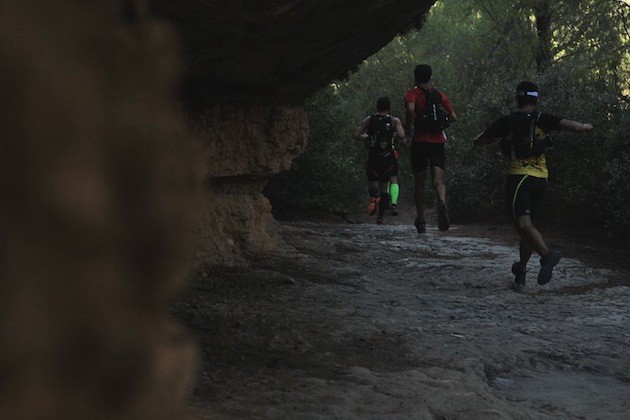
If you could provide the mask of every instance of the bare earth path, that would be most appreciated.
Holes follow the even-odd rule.
[[[427,235],[419,236],[407,220],[389,225],[298,222],[280,225],[287,247],[277,254],[255,259],[247,267],[211,267],[173,309],[200,339],[203,361],[192,403],[201,418],[264,418],[309,419],[313,418],[478,419],[630,419],[630,289],[626,271],[592,267],[570,257],[562,260],[550,285],[536,285],[537,260],[531,262],[527,288],[519,294],[511,289],[510,266],[517,250],[503,241],[470,236],[469,229],[455,226],[445,235],[430,227]]]

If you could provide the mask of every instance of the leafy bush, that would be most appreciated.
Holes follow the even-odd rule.
[[[397,38],[361,65],[356,73],[328,87],[311,99],[307,106],[310,115],[311,135],[306,153],[296,161],[291,170],[271,181],[266,191],[275,206],[348,212],[362,208],[365,201],[365,150],[350,139],[352,131],[364,117],[372,113],[377,98],[386,95],[392,99],[392,114],[404,118],[403,94],[413,85],[413,69],[418,62],[430,63],[433,68],[432,82],[448,95],[455,107],[459,119],[448,131],[446,181],[450,211],[454,222],[478,220],[505,220],[506,209],[504,190],[505,162],[498,154],[498,145],[473,150],[472,140],[499,117],[515,110],[514,88],[522,80],[531,79],[541,87],[540,109],[555,115],[594,124],[596,130],[589,134],[554,133],[554,151],[548,154],[550,177],[546,216],[559,222],[604,227],[615,237],[627,236],[630,222],[629,189],[630,123],[628,93],[630,89],[630,60],[625,29],[630,21],[630,9],[613,2],[578,0],[569,3],[534,0],[476,0],[472,2],[442,0],[433,7],[422,30]],[[413,183],[407,151],[403,149],[400,164],[401,196],[411,198]],[[536,20],[549,18],[549,27],[538,31]]]
[[[352,130],[344,116],[346,114],[340,104],[340,97],[333,88],[329,87],[316,94],[307,105],[310,129],[309,142],[304,154],[295,160],[290,170],[283,172],[269,181],[264,192],[272,204],[276,217],[290,217],[291,213],[303,211],[320,211],[345,214],[356,210],[365,192],[364,184],[363,155],[362,145],[351,139]]]
[[[604,167],[610,177],[605,184],[603,190],[604,200],[604,209],[606,216],[606,227],[610,236],[620,238],[630,238],[630,181],[630,151],[623,153]]]

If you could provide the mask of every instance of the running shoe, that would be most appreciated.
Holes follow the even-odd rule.
[[[515,276],[514,282],[517,284],[523,285],[525,284],[526,272],[525,270],[521,268],[521,264],[520,261],[517,261],[513,263],[511,270],[512,272]]]
[[[391,212],[392,216],[397,216],[399,214],[397,205],[396,204],[392,204],[391,207]]]
[[[548,254],[544,257],[540,259],[541,267],[538,277],[538,284],[542,285],[546,284],[551,280],[554,266],[558,264],[561,258],[561,254],[559,250],[550,250]]]
[[[525,284],[515,283],[514,282],[511,289],[515,292],[519,293],[523,293],[525,289]]]
[[[446,231],[449,229],[450,225],[449,216],[448,218],[447,209],[445,203],[441,201],[439,201],[438,206],[438,227],[440,231]]]
[[[420,219],[421,218],[416,218],[414,224],[419,234],[423,234],[426,233],[425,221]]]
[[[369,215],[372,216],[375,214],[376,214],[377,208],[378,203],[380,202],[380,197],[372,197],[368,206],[367,210]]]
[[[378,218],[377,216],[377,224],[381,225],[384,224],[384,220],[383,217],[379,216]]]

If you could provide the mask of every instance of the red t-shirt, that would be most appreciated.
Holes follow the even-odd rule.
[[[407,103],[411,102],[415,103],[415,114],[421,114],[426,111],[427,108],[425,95],[419,87],[414,87],[407,92],[404,98],[406,104]],[[444,143],[446,142],[446,136],[443,130],[437,133],[433,133],[423,130],[415,129],[413,136],[413,142]],[[449,113],[454,113],[454,107],[444,93],[440,92],[440,93],[444,107]],[[424,84],[420,87],[427,89],[435,89],[428,84]]]

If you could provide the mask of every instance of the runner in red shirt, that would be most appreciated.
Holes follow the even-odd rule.
[[[456,116],[453,105],[444,94],[428,83],[433,72],[429,65],[422,64],[417,66],[414,71],[416,86],[408,91],[405,96],[406,112],[405,127],[409,138],[413,132],[410,156],[415,182],[414,200],[417,213],[415,224],[417,231],[422,234],[426,232],[424,213],[424,194],[426,179],[426,170],[430,163],[433,185],[438,197],[438,226],[440,230],[445,231],[450,227],[446,204],[446,189],[444,184],[445,150],[446,135],[444,131],[448,124],[456,120]]]

